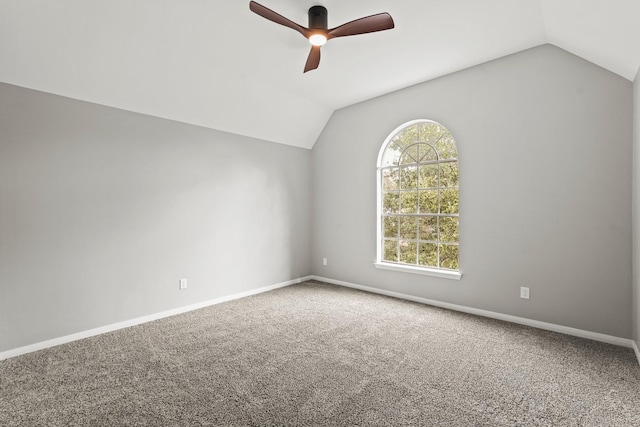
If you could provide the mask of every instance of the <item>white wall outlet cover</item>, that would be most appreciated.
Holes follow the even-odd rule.
[[[520,298],[527,299],[529,299],[530,295],[530,291],[528,287],[521,287],[520,290]]]
[[[179,289],[186,289],[187,287],[187,280],[185,277],[184,279],[180,279],[179,284]]]
[[[326,266],[327,266],[328,263],[327,258],[323,258],[322,261],[323,261],[323,265]]]

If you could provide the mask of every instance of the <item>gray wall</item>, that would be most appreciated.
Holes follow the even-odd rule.
[[[0,84],[0,352],[18,347],[117,322],[305,276],[310,273],[310,151],[201,128]],[[188,290],[178,290],[178,279],[189,278]]]
[[[640,347],[640,69],[633,83],[633,102],[634,106],[633,113],[633,205],[633,337],[638,347]]]
[[[631,187],[632,121],[632,83],[551,45],[545,45],[334,112],[312,152],[313,174],[312,269],[315,275],[442,301],[622,337],[632,337]],[[376,159],[381,145],[390,132],[402,123],[419,118],[433,119],[448,127],[458,142],[461,185],[460,218],[462,279],[458,281],[375,269],[376,237]],[[519,286],[531,287],[531,300],[519,299]],[[328,266],[322,266],[322,257],[328,258]]]

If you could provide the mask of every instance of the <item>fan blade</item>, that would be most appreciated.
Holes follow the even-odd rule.
[[[315,69],[319,66],[320,58],[320,46],[312,46],[311,50],[308,57],[306,64],[305,63],[304,73]]]
[[[394,23],[392,17],[387,13],[379,13],[381,14],[372,15],[349,22],[339,26],[328,31],[328,38],[348,36],[368,33],[386,30],[394,28]]]
[[[259,4],[254,1],[250,1],[250,10],[266,19],[284,26],[288,27],[297,31],[302,34],[307,39],[309,35],[309,30],[277,13],[271,10],[266,7]]]

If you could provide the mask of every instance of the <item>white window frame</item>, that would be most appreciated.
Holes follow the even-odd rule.
[[[377,197],[376,220],[376,247],[376,260],[374,264],[376,268],[380,269],[424,275],[456,280],[460,280],[462,276],[462,272],[459,268],[458,271],[445,269],[400,263],[387,262],[383,261],[383,248],[382,213],[382,169],[385,169],[382,165],[383,157],[387,147],[391,141],[398,133],[411,126],[421,123],[434,123],[447,129],[446,127],[435,121],[423,119],[417,119],[405,123],[399,126],[392,132],[388,136],[382,145],[378,155],[376,166],[376,193]]]

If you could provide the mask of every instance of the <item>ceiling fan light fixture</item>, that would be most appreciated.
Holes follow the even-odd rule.
[[[327,40],[327,39],[326,35],[318,33],[317,33],[310,35],[308,39],[312,46],[321,46],[325,44]]]

